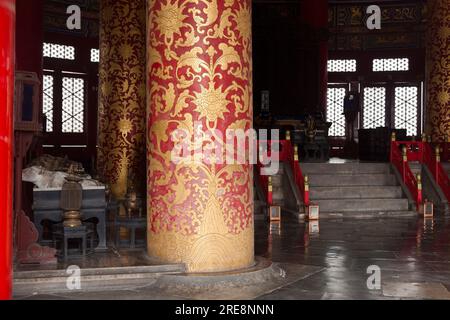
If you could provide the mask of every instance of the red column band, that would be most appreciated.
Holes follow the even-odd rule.
[[[12,129],[13,109],[14,67],[14,52],[15,0],[0,0],[0,104],[0,174],[2,182],[0,184],[0,300],[10,299],[12,288],[12,185],[12,151],[13,127]]]

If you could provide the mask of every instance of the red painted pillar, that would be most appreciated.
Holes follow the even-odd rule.
[[[328,25],[328,0],[303,0],[301,6],[301,14],[303,22],[310,26],[315,31],[317,39],[318,71],[319,75],[318,92],[318,103],[322,111],[326,111],[327,99],[328,75],[327,69],[328,59],[328,37],[327,33]]]
[[[252,105],[252,4],[250,0],[224,1],[220,0],[192,2],[186,1],[148,0],[148,105],[148,242],[149,255],[167,263],[185,263],[188,272],[217,272],[243,269],[254,265],[253,178],[251,172],[254,168],[247,163],[223,163],[219,157],[201,157],[194,156],[193,160],[173,161],[172,154],[177,138],[173,135],[178,128],[189,139],[189,152],[198,154],[204,146],[214,144],[214,149],[224,150],[227,146],[226,132],[230,129],[246,131],[252,127],[253,112]],[[203,143],[193,136],[207,137]]]
[[[0,300],[10,299],[12,288],[12,189],[12,145],[13,133],[12,129],[13,117],[14,68],[15,0],[0,0],[0,104],[0,176],[2,177],[0,185]]]

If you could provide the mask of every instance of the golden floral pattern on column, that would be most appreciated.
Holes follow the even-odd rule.
[[[214,149],[225,145],[225,131],[230,128],[246,130],[252,127],[251,0],[229,0],[225,1],[209,0],[149,0],[148,5],[148,115],[148,220],[148,244],[149,254],[169,262],[186,262],[189,271],[219,271],[249,267],[253,262],[253,186],[251,165],[219,164],[211,157],[210,163],[198,159],[176,163],[171,161],[172,142],[171,135],[176,129],[183,129],[193,135],[198,135],[202,138],[199,142],[193,139],[188,147],[191,152],[207,147]]]
[[[428,23],[427,66],[427,129],[434,139],[443,139],[445,135],[450,135],[450,2],[447,0],[428,0],[428,7],[429,14]]]
[[[119,198],[125,196],[129,182],[140,193],[145,194],[145,172],[146,92],[145,88],[146,52],[146,5],[145,0],[101,0],[99,87],[99,130],[98,171],[111,186],[112,193]]]

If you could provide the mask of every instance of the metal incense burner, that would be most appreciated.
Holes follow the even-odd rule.
[[[64,227],[73,228],[82,226],[81,218],[82,194],[82,187],[80,183],[79,184],[80,179],[72,174],[66,177],[66,182],[63,184],[61,193],[60,206],[63,211],[64,211],[63,216],[64,221],[63,223]],[[73,172],[72,170],[69,172]]]
[[[142,200],[137,194],[132,187],[129,191],[127,194],[125,202],[126,211],[129,218],[132,218],[134,212],[138,212],[138,215],[140,219],[142,216]]]
[[[313,142],[315,139],[317,132],[316,124],[314,118],[310,116],[309,116],[306,121],[306,125],[305,134],[309,142]]]

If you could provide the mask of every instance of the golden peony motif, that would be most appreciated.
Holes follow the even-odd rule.
[[[237,29],[239,33],[245,42],[250,40],[252,32],[251,23],[251,12],[249,8],[250,7],[245,6],[240,8],[236,15],[235,20],[236,18]]]
[[[121,44],[119,48],[119,52],[122,58],[125,59],[130,59],[133,55],[133,48],[131,45],[127,44]]]
[[[126,119],[120,119],[119,122],[118,126],[120,131],[123,135],[125,135],[129,134],[133,130],[133,126],[130,120]]]
[[[169,43],[171,43],[175,34],[180,34],[180,30],[183,25],[183,20],[187,17],[182,12],[182,8],[178,7],[178,1],[174,1],[176,2],[171,5],[170,0],[167,0],[167,4],[162,4],[160,10],[156,11],[155,18],[154,17],[157,28]]]
[[[214,122],[218,119],[224,119],[224,114],[229,112],[227,109],[228,102],[226,97],[226,93],[222,92],[221,88],[215,89],[213,84],[210,84],[209,89],[202,88],[200,93],[195,93],[196,98],[193,102],[196,106],[195,112],[196,111],[200,113],[200,118],[206,118],[210,122]]]
[[[446,41],[450,36],[450,27],[443,26],[445,27],[440,28],[439,33],[438,31],[439,35],[439,36],[442,40]]]
[[[450,96],[449,92],[443,90],[438,93],[438,99],[439,103],[443,105],[447,105],[450,100]]]

